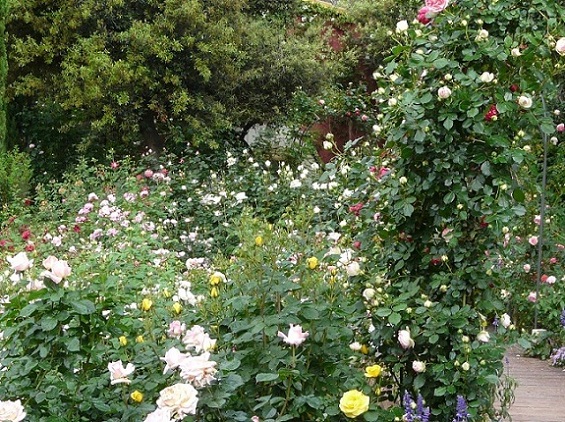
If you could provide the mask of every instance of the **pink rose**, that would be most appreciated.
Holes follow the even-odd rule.
[[[422,24],[426,25],[426,24],[430,23],[433,18],[437,15],[437,12],[435,12],[428,7],[424,5],[418,12],[417,20]]]
[[[287,335],[279,331],[277,335],[282,338],[284,342],[290,345],[294,346],[298,346],[304,342],[309,335],[309,332],[303,332],[301,326],[299,325],[290,324],[290,328]]]
[[[431,12],[438,13],[444,10],[448,6],[449,2],[449,0],[425,0],[425,5]]]
[[[565,130],[565,123],[561,123],[556,126],[556,130],[559,132],[564,132]]]
[[[528,240],[529,244],[533,246],[536,246],[538,243],[538,237],[536,236],[531,236]]]
[[[533,303],[535,303],[537,300],[537,296],[536,292],[530,292],[528,296],[527,300]]]

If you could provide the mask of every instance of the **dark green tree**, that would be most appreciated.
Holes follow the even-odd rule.
[[[170,141],[217,143],[221,133],[236,127],[245,127],[256,122],[273,121],[282,114],[297,86],[311,92],[327,80],[327,66],[316,60],[323,45],[318,32],[296,27],[286,11],[260,14],[262,6],[246,0],[217,0],[129,1],[115,0],[74,2],[66,0],[49,1],[14,1],[8,28],[10,37],[8,55],[12,70],[9,76],[9,94],[19,104],[25,103],[29,106],[56,104],[64,110],[66,120],[60,124],[62,130],[75,126],[86,128],[95,144],[131,146],[132,141],[158,147]]]
[[[5,29],[5,25],[8,7],[7,0],[0,0],[0,152],[6,151],[6,100],[5,89],[7,73],[7,61],[6,50]]]

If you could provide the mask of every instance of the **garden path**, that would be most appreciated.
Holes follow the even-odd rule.
[[[565,372],[560,368],[552,367],[548,361],[523,356],[520,348],[515,346],[508,349],[506,355],[509,360],[509,375],[517,381],[518,385],[515,391],[515,401],[509,410],[513,422],[565,422]]]

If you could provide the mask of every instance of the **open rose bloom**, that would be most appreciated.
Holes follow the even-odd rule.
[[[306,340],[310,333],[302,331],[302,327],[299,325],[290,324],[290,329],[287,335],[279,331],[278,333],[278,337],[281,337],[285,343],[294,346],[298,346],[302,344]]]
[[[23,421],[26,416],[26,412],[25,412],[20,400],[14,401],[0,401],[0,421],[7,422],[18,422]]]

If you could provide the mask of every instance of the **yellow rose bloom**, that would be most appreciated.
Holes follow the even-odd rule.
[[[363,354],[367,354],[369,353],[369,349],[366,345],[362,345],[360,351]]]
[[[370,378],[374,378],[379,377],[382,371],[382,367],[380,365],[376,364],[372,365],[365,368],[365,377]]]
[[[370,397],[357,390],[349,390],[351,391],[345,392],[340,400],[339,406],[340,410],[344,413],[346,417],[351,418],[355,418],[360,415],[364,413],[368,410],[369,407]]]
[[[173,311],[177,314],[179,314],[182,310],[182,306],[179,302],[175,302],[172,307]]]
[[[307,259],[307,264],[309,268],[313,270],[314,269],[317,267],[319,262],[317,258],[315,257],[311,257]]]
[[[119,342],[121,346],[126,346],[128,342],[127,338],[123,335],[119,337]]]
[[[255,245],[259,247],[263,245],[264,242],[262,236],[257,236],[255,239]]]
[[[142,335],[140,335],[136,337],[136,342],[139,343],[143,343],[144,341],[144,339]]]
[[[133,401],[139,403],[143,400],[143,393],[137,390],[133,391],[130,396]]]
[[[221,273],[219,272],[215,272],[210,276],[209,283],[213,286],[215,286],[219,284],[223,281],[225,280],[225,276]]]
[[[149,311],[151,308],[153,304],[152,300],[148,299],[149,298],[144,298],[141,303],[141,309],[144,311]]]
[[[219,292],[217,287],[215,286],[211,288],[210,296],[213,298],[217,298],[219,296]]]

